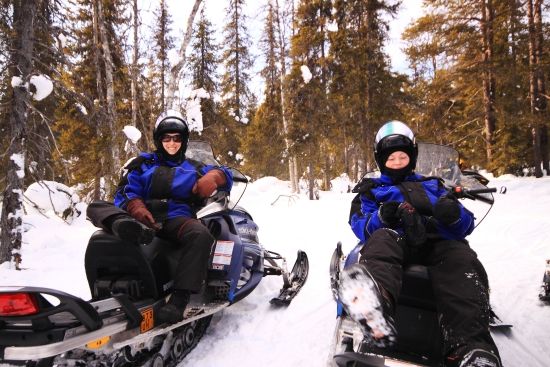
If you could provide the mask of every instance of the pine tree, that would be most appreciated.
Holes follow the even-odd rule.
[[[72,41],[66,49],[68,59],[73,63],[70,70],[62,70],[61,74],[66,86],[66,92],[60,100],[54,129],[59,135],[59,158],[68,163],[71,175],[69,184],[83,183],[83,194],[91,192],[94,198],[108,198],[119,178],[118,169],[123,163],[121,153],[125,138],[121,128],[131,119],[131,104],[121,102],[129,99],[130,86],[128,72],[124,59],[119,27],[128,22],[124,16],[126,3],[122,1],[105,1],[100,4],[95,0],[80,0],[76,14],[71,14],[70,19],[73,28],[70,33],[73,37]],[[108,42],[108,47],[103,44]]]
[[[258,109],[254,118],[250,125],[242,142],[242,150],[246,159],[245,170],[254,177],[273,176],[285,177],[284,161],[285,149],[282,132],[284,128],[282,124],[281,85],[281,70],[278,66],[280,59],[280,50],[277,36],[276,11],[273,3],[268,3],[263,33],[260,43],[265,65],[261,72],[264,82],[264,100]]]
[[[217,113],[217,107],[214,98],[219,93],[219,77],[217,70],[220,60],[218,53],[221,48],[216,43],[212,23],[206,18],[205,11],[205,5],[201,10],[199,20],[194,29],[191,51],[188,60],[188,68],[191,78],[191,84],[194,89],[203,88],[211,97],[207,99],[201,99],[201,108],[203,119],[203,135],[206,140],[216,140],[216,125],[220,125]]]
[[[389,70],[388,56],[383,53],[383,46],[388,37],[387,33],[388,25],[383,16],[385,14],[387,18],[395,15],[399,4],[391,1],[358,0],[354,1],[336,1],[334,5],[335,11],[333,17],[338,29],[330,34],[331,47],[330,68],[332,77],[329,98],[335,127],[336,141],[340,142],[341,147],[332,147],[333,151],[338,152],[338,161],[343,162],[336,165],[336,169],[342,169],[357,181],[363,173],[375,168],[372,148],[375,131],[385,120],[401,118],[402,113],[399,106],[403,99],[401,90],[404,78],[400,76],[394,76]]]
[[[154,39],[155,61],[154,65],[158,71],[158,83],[160,91],[160,109],[161,111],[165,110],[166,96],[165,90],[167,85],[168,77],[168,71],[170,67],[168,56],[168,52],[174,47],[174,37],[170,36],[172,21],[165,0],[161,0],[159,6],[154,13],[154,16],[158,21],[154,30],[153,41]]]
[[[543,44],[542,21],[542,0],[528,0],[526,3],[527,9],[529,41],[529,60],[530,100],[530,110],[533,121],[531,125],[533,144],[535,177],[541,177],[543,167],[547,172],[549,171],[548,152],[548,134],[546,125],[544,120],[547,114],[547,106],[545,80],[544,72],[542,68],[542,60],[544,48]]]
[[[517,173],[528,167],[533,167],[531,157],[533,152],[530,134],[529,106],[525,103],[531,94],[528,69],[529,49],[526,13],[522,3],[515,0],[501,1],[477,0],[458,4],[448,1],[432,1],[437,16],[424,16],[406,33],[410,44],[408,54],[414,64],[422,66],[427,70],[433,70],[433,75],[429,75],[420,68],[414,83],[413,94],[424,97],[415,109],[409,110],[425,129],[427,136],[435,136],[428,130],[437,131],[437,138],[447,144],[452,144],[465,154],[471,164],[487,168],[498,174],[505,173]],[[429,60],[437,60],[437,68],[430,67]],[[481,155],[483,145],[486,153]]]
[[[19,248],[21,239],[20,216],[23,208],[15,206],[22,204],[22,195],[28,185],[34,181],[62,179],[52,163],[52,153],[56,147],[55,137],[51,129],[56,102],[56,96],[64,90],[61,81],[57,76],[57,71],[62,63],[61,46],[58,41],[62,36],[63,29],[61,25],[63,17],[59,3],[43,1],[33,2],[17,1],[2,3],[2,20],[0,24],[0,47],[5,49],[4,57],[0,57],[2,68],[3,89],[0,95],[1,104],[0,113],[4,118],[0,124],[4,138],[5,147],[0,172],[5,187],[2,216],[2,243],[9,245],[1,250],[1,261],[8,260],[12,254],[18,267],[17,251],[12,253],[6,248]],[[38,79],[52,83],[53,92],[46,96],[44,86],[32,81]]]
[[[250,79],[250,70],[252,66],[252,60],[249,51],[251,45],[247,27],[247,18],[244,12],[244,0],[230,0],[227,9],[227,22],[224,28],[223,52],[222,56],[225,70],[221,81],[222,113],[220,114],[223,127],[221,132],[225,139],[217,144],[224,162],[239,163],[237,158],[240,151],[240,142],[245,133],[246,125],[250,122],[248,109],[254,98],[248,86]]]
[[[229,4],[227,8],[227,23],[224,28],[224,38],[223,43],[225,47],[223,51],[223,56],[225,71],[222,77],[221,87],[226,109],[239,118],[246,116],[246,109],[251,97],[251,92],[248,86],[250,79],[250,69],[252,66],[252,60],[249,51],[251,44],[246,24],[248,19],[243,10],[245,1],[243,0],[229,0]]]
[[[305,165],[302,169],[304,177],[308,183],[310,199],[313,199],[314,178],[320,176],[324,170],[315,162],[324,162],[327,153],[325,144],[327,135],[328,107],[326,91],[328,80],[328,74],[326,66],[327,37],[325,28],[327,21],[330,17],[331,9],[330,1],[322,0],[300,2],[296,12],[295,23],[296,32],[291,41],[290,55],[292,60],[291,70],[286,82],[286,89],[288,97],[288,111],[292,127],[291,138],[297,147],[295,151]]]
[[[9,73],[11,77],[13,88],[10,97],[9,121],[8,125],[10,141],[8,147],[7,154],[9,158],[2,204],[2,211],[0,223],[1,232],[0,237],[0,262],[15,260],[17,270],[21,259],[19,251],[22,243],[22,222],[24,181],[26,162],[26,141],[29,135],[27,126],[29,107],[31,103],[31,90],[24,84],[30,81],[33,64],[35,42],[34,25],[39,9],[38,5],[35,1],[27,0],[13,2],[11,21],[13,28],[13,36],[11,40],[4,38],[8,33],[3,33],[3,43],[9,46],[11,51],[9,55]],[[18,77],[19,83],[13,82]]]

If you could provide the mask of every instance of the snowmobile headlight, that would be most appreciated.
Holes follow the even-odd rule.
[[[0,316],[23,316],[35,314],[39,311],[38,304],[35,294],[23,293],[0,293]]]

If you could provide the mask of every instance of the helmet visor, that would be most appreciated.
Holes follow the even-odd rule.
[[[395,148],[403,147],[404,148],[412,148],[414,144],[412,140],[405,136],[401,135],[391,135],[385,137],[378,142],[377,147],[377,152],[382,152],[388,150],[399,150]]]

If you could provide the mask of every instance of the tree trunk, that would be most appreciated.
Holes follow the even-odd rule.
[[[280,61],[281,66],[280,83],[281,105],[281,113],[283,126],[283,130],[285,146],[288,157],[288,162],[289,178],[291,185],[291,193],[299,193],[298,179],[295,173],[294,164],[295,157],[293,155],[291,151],[291,143],[289,137],[289,126],[285,114],[285,100],[284,79],[286,75],[286,49],[284,35],[284,28],[281,23],[279,1],[277,0],[275,2],[276,7],[275,11],[276,17],[276,21],[279,37]]]
[[[540,136],[541,162],[543,170],[546,170],[546,174],[550,174],[549,170],[548,147],[548,135],[546,123],[547,99],[546,100],[545,78],[543,65],[544,61],[543,31],[542,10],[542,0],[535,0],[534,7],[534,22],[536,45],[535,51],[536,53],[536,74],[538,95],[536,101],[537,110],[536,111],[539,116],[538,121],[538,133]]]
[[[139,70],[138,67],[139,52],[138,35],[139,24],[138,15],[138,9],[137,0],[133,0],[133,13],[134,17],[133,26],[133,39],[134,43],[133,52],[132,66],[131,81],[131,95],[132,101],[131,105],[132,109],[132,126],[137,127],[138,101],[137,91],[138,75]]]
[[[486,159],[490,166],[493,158],[494,138],[494,133],[496,124],[495,107],[494,109],[495,101],[496,85],[493,68],[493,58],[494,36],[493,28],[494,16],[494,10],[492,4],[492,0],[481,0],[482,8],[482,19],[481,24],[483,55],[483,94],[484,116],[485,130],[486,152]]]
[[[0,244],[0,263],[14,259],[16,269],[18,269],[21,258],[19,251],[22,243],[22,225],[25,159],[25,150],[26,130],[29,100],[29,92],[23,84],[14,87],[9,120],[9,126],[11,133],[11,142],[8,148],[7,154],[9,158],[7,172],[5,190],[3,196],[2,213],[0,221],[1,225]],[[12,65],[10,72],[11,76],[18,76],[25,82],[29,80],[32,69],[32,63],[34,47],[34,35],[33,26],[37,9],[39,5],[40,0],[23,0],[13,2],[13,19],[14,37],[11,57]]]
[[[187,22],[187,28],[182,41],[178,56],[179,56],[179,61],[171,68],[170,75],[170,79],[168,84],[168,88],[166,94],[166,104],[167,108],[175,108],[175,100],[174,95],[177,88],[180,76],[180,72],[185,64],[185,55],[187,47],[191,39],[192,35],[192,28],[193,22],[202,0],[195,0],[195,3],[189,16]]]
[[[93,14],[92,21],[94,52],[94,59],[96,75],[96,86],[97,98],[100,102],[97,111],[93,118],[96,126],[97,132],[100,137],[103,137],[104,124],[103,113],[101,106],[105,106],[104,84],[103,75],[100,61],[101,59],[100,40],[98,22],[98,16],[99,14],[97,1],[92,2]],[[95,199],[103,199],[104,197],[101,185],[102,178],[104,173],[104,164],[105,156],[101,156],[98,170],[95,177],[93,193]]]
[[[529,39],[529,71],[530,93],[530,110],[532,118],[531,130],[533,147],[535,176],[542,177],[542,166],[543,162],[542,151],[542,143],[543,139],[541,135],[543,131],[542,115],[546,106],[546,102],[538,87],[544,88],[544,81],[539,81],[539,78],[543,73],[539,64],[539,53],[542,43],[539,39],[537,32],[537,26],[535,21],[537,10],[537,5],[540,6],[540,2],[536,0],[528,0],[526,4],[527,6],[528,25]]]
[[[107,122],[110,139],[110,154],[108,160],[112,164],[107,166],[107,172],[105,173],[106,181],[106,189],[109,189],[110,185],[115,183],[114,178],[118,177],[118,171],[121,167],[120,150],[116,139],[120,132],[117,128],[116,123],[116,114],[114,90],[113,69],[113,63],[107,35],[107,31],[105,23],[105,16],[103,11],[102,0],[98,0],[98,26],[101,45],[103,52],[103,62],[105,69],[105,78],[107,117]],[[109,196],[109,192],[107,191],[105,196]]]

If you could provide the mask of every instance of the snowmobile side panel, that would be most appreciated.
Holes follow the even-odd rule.
[[[241,288],[236,291],[230,298],[232,303],[237,302],[245,297],[251,293],[260,282],[263,277],[263,272],[253,272],[247,283]]]

